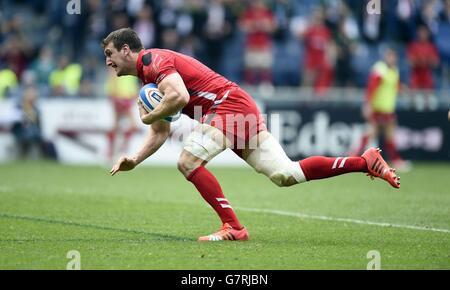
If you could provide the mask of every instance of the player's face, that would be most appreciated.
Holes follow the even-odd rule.
[[[385,59],[388,65],[392,67],[396,66],[397,62],[397,56],[395,52],[391,50],[390,50],[386,52]]]
[[[105,47],[104,52],[106,59],[106,65],[114,69],[118,77],[119,76],[126,75],[125,68],[126,68],[125,63],[126,65],[125,60],[126,60],[124,54],[117,50],[111,42]]]

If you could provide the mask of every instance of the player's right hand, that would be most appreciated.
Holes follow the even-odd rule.
[[[110,171],[111,176],[115,175],[117,172],[122,171],[127,171],[131,170],[135,168],[137,164],[136,160],[132,158],[123,156],[125,157],[121,157],[115,164]]]

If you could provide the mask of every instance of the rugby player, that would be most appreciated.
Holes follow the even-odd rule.
[[[111,32],[102,42],[107,66],[113,68],[118,76],[131,75],[138,76],[143,84],[155,83],[164,96],[160,104],[151,112],[146,111],[138,100],[141,121],[149,126],[148,134],[141,148],[134,156],[121,156],[109,172],[114,176],[117,172],[131,170],[158,150],[169,136],[170,123],[161,119],[181,111],[193,119],[197,115],[199,124],[184,142],[184,146],[178,162],[178,168],[185,178],[195,186],[201,195],[217,213],[223,225],[220,230],[212,234],[200,237],[198,241],[249,240],[248,231],[239,221],[232,207],[224,195],[217,179],[204,167],[210,160],[228,148],[232,150],[258,172],[266,176],[278,186],[285,187],[308,181],[326,178],[352,172],[363,172],[372,177],[378,177],[386,181],[395,188],[400,188],[400,179],[383,159],[378,149],[370,148],[360,157],[333,157],[313,156],[300,161],[293,161],[289,159],[278,142],[267,129],[264,121],[253,99],[236,84],[228,80],[193,58],[170,50],[160,49],[144,49],[137,33],[128,27]]]
[[[394,136],[397,126],[396,103],[398,92],[401,85],[400,82],[399,72],[397,66],[397,52],[391,48],[387,48],[384,52],[383,60],[376,62],[373,66],[368,81],[366,97],[362,109],[362,114],[368,125],[368,129],[362,137],[358,148],[350,155],[357,156],[376,138],[383,134],[384,138],[384,147],[390,161],[395,167],[406,171],[411,167],[410,163],[402,159],[398,151],[395,143]]]

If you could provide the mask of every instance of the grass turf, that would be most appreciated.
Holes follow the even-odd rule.
[[[93,167],[72,167],[43,162],[10,163],[0,166],[0,269],[65,269],[69,260],[66,256],[68,251],[76,250],[81,253],[81,269],[366,269],[369,260],[366,256],[371,249],[381,252],[381,269],[450,269],[450,233],[377,226],[337,221],[324,221],[248,211],[243,208],[268,209],[307,214],[446,229],[450,229],[450,191],[449,186],[450,166],[446,164],[416,164],[410,173],[402,174],[402,190],[394,190],[381,180],[371,181],[362,174],[351,174],[331,179],[307,183],[288,188],[277,188],[263,176],[245,168],[211,168],[212,172],[218,177],[227,196],[241,220],[250,231],[251,241],[245,242],[197,243],[197,236],[209,234],[221,226],[214,213],[190,184],[173,168],[142,167],[110,178],[107,168]]]

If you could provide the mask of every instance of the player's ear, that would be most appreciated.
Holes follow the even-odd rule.
[[[121,51],[122,51],[122,52],[125,56],[129,54],[130,54],[131,51],[129,46],[127,45],[129,44],[124,44]]]

